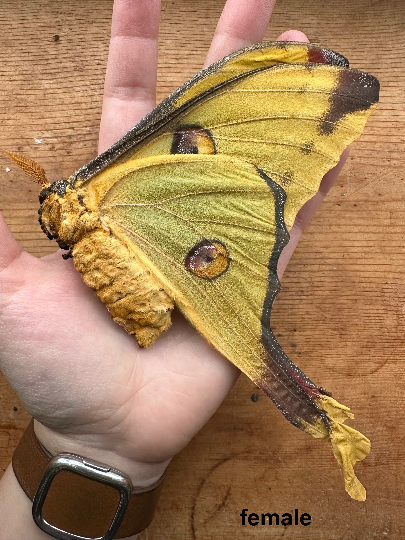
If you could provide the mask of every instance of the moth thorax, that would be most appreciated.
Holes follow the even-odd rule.
[[[96,219],[92,213],[88,211],[84,203],[81,194],[67,186],[67,182],[61,187],[61,182],[59,181],[42,192],[40,196],[41,205],[39,211],[39,220],[42,228],[48,238],[57,240],[59,246],[63,249],[67,249],[71,247],[83,237],[87,233],[94,228]]]

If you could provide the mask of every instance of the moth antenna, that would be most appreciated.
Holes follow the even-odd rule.
[[[26,174],[32,178],[44,188],[49,187],[50,184],[47,179],[45,171],[41,165],[32,159],[26,156],[4,150],[1,150],[6,154],[23,170],[25,174]]]

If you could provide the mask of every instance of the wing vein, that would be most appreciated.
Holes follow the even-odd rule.
[[[189,192],[180,194],[162,199],[159,199],[158,203],[165,203],[184,198],[187,198],[192,196],[205,195],[219,194],[246,193],[251,194],[253,190],[245,189],[218,189],[216,190],[212,190]],[[257,189],[260,187],[258,182],[256,190],[258,192],[268,193],[268,189],[266,185],[261,181],[260,184],[264,184],[263,188]],[[148,206],[154,203],[146,202],[144,203],[127,203],[133,206]],[[109,208],[115,205],[108,205]]]
[[[238,223],[220,220],[202,219],[194,219],[186,218],[182,216],[153,203],[145,204],[140,205],[136,203],[117,203],[108,206],[108,208],[127,207],[150,206],[151,208],[155,208],[179,218],[189,223],[207,223],[212,224],[227,225],[232,226],[238,228],[268,233],[271,228],[271,223],[263,218],[259,218],[269,225],[270,227],[265,229],[263,228],[250,226]],[[253,217],[257,219],[257,215]]]
[[[303,151],[306,149],[300,144],[286,141],[284,142],[272,140],[256,139],[252,138],[232,137],[220,136],[216,135],[216,140],[234,141],[241,142],[247,142],[256,143],[294,147],[298,148]],[[315,153],[324,157],[334,162],[335,158],[331,155],[323,152],[319,150],[314,147],[311,151],[311,154]]]
[[[264,116],[260,117],[243,119],[212,125],[206,127],[211,130],[216,129],[222,127],[227,127],[233,125],[240,125],[248,123],[269,120],[306,120],[315,122],[319,122],[320,118],[300,115],[273,115],[271,116]],[[339,129],[344,129],[344,130],[353,132],[358,135],[361,135],[362,131],[360,130],[356,130],[351,127],[339,124]],[[336,126],[336,123],[328,120],[323,120],[323,122],[331,124]]]
[[[229,90],[229,93],[279,93],[318,94],[326,95],[330,96],[331,94],[340,96],[344,96],[346,99],[354,101],[361,101],[362,103],[365,101],[371,105],[373,105],[373,102],[362,97],[358,97],[357,95],[347,93],[339,91],[335,89],[331,92],[331,90],[319,89],[309,89],[304,87],[299,88],[295,89],[289,88],[255,88],[249,89],[247,88],[243,89],[233,88]]]

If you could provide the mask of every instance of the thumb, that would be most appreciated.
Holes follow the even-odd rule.
[[[6,223],[0,211],[0,272],[5,269],[22,254],[23,250],[14,237]]]

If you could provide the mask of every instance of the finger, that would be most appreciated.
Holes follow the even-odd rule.
[[[160,0],[115,0],[113,10],[110,45],[104,91],[103,105],[99,138],[99,152],[104,151],[115,142],[131,128],[155,106],[156,96],[156,83],[160,5]]]
[[[23,250],[14,237],[6,223],[1,213],[0,214],[0,272],[5,269],[22,254]]]
[[[307,201],[297,214],[294,224],[290,231],[290,238],[289,242],[282,252],[278,262],[278,277],[281,278],[290,259],[298,243],[303,232],[310,222],[326,195],[334,184],[344,165],[350,153],[350,149],[348,146],[344,151],[338,164],[327,173],[322,180],[319,190],[314,197]]]
[[[307,37],[303,32],[296,30],[290,30],[283,32],[277,39],[277,41],[292,41],[309,43],[309,39]]]
[[[218,23],[216,29],[204,66],[205,67],[236,50],[262,41],[276,0],[227,0]]]

